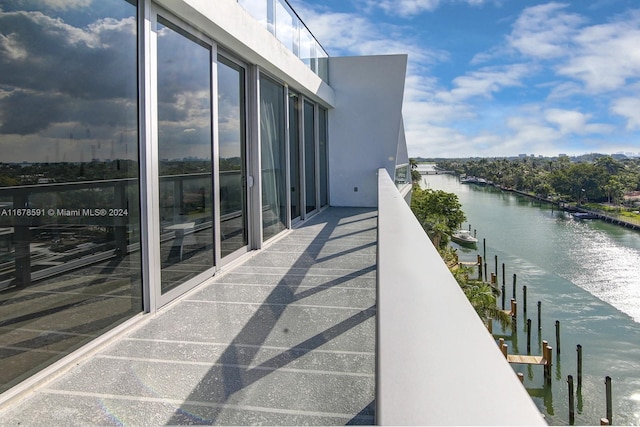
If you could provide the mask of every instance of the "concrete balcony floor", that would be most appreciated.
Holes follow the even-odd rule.
[[[151,317],[86,360],[75,365],[61,376],[37,389],[23,400],[8,407],[0,416],[2,425],[172,425],[199,424],[238,425],[325,425],[370,424],[374,422],[377,211],[371,209],[329,208],[237,266],[216,276],[208,283]]]

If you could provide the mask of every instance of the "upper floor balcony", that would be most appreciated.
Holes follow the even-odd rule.
[[[379,208],[328,208],[270,243],[263,250],[250,253],[155,314],[139,315],[100,339],[100,345],[64,359],[3,396],[4,404],[0,416],[4,424],[74,425],[253,424],[288,425],[382,424],[405,425],[544,425],[542,417],[418,223],[392,180],[383,168],[379,173]],[[46,282],[47,293],[69,292],[68,282]],[[14,350],[28,342],[17,329]],[[42,319],[30,318],[31,329],[54,313],[40,313]],[[69,327],[83,322],[82,316],[69,316]],[[99,274],[112,274],[108,269],[96,268],[96,281]],[[55,351],[55,342],[39,351]]]
[[[325,82],[329,83],[328,60],[329,56],[320,43],[311,32],[299,16],[286,0],[238,0],[239,4],[275,36],[283,45],[300,59]]]

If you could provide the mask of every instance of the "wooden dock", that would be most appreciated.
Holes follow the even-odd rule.
[[[507,361],[510,363],[515,364],[538,365],[546,365],[547,363],[546,359],[542,356],[521,355],[509,354],[507,356]]]
[[[548,345],[548,341],[542,341],[542,355],[534,356],[536,355],[528,355],[508,354],[508,347],[503,338],[499,338],[499,347],[508,363],[513,364],[536,365],[544,366],[544,372],[545,382],[549,383],[551,379],[552,353],[552,347]]]

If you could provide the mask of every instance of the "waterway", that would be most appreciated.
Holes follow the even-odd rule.
[[[515,371],[525,373],[524,385],[550,425],[569,425],[569,413],[567,376],[572,375],[577,385],[577,344],[583,345],[583,386],[575,393],[575,425],[596,425],[606,416],[605,377],[612,377],[612,420],[614,425],[640,425],[640,233],[597,220],[576,220],[546,204],[488,186],[460,184],[458,178],[450,175],[429,175],[423,177],[422,186],[454,193],[458,196],[468,221],[464,226],[476,231],[479,242],[475,250],[452,244],[458,251],[461,261],[475,261],[478,254],[483,255],[485,246],[488,271],[498,273],[498,285],[505,283],[507,307],[512,296],[514,273],[517,277],[516,296],[519,306],[515,335],[511,329],[504,331],[495,323],[494,336],[505,336],[510,353],[527,354],[526,318],[532,319],[531,354],[539,355],[542,340],[547,340],[553,348],[552,385],[545,385],[542,366],[512,365]],[[560,321],[560,354],[557,354],[555,321]],[[527,314],[523,313],[522,285],[527,285]],[[537,325],[537,301],[541,302],[541,330]],[[503,262],[505,266],[504,279],[501,272]],[[498,260],[497,272],[494,265],[496,255]]]

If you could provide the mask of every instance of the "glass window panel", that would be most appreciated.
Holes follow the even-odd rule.
[[[158,22],[158,89],[158,137],[160,197],[161,283],[162,294],[213,266],[214,256],[213,244],[212,181],[211,69],[211,52],[208,48],[159,17]]]
[[[285,140],[284,87],[266,78],[262,77],[260,81],[260,118],[261,152],[262,205],[263,227],[263,239],[266,240],[285,229],[286,225],[286,161]]]
[[[320,205],[324,206],[328,205],[328,170],[327,147],[327,110],[323,108],[319,108],[319,170],[320,192]]]
[[[138,168],[137,33],[135,1],[101,0],[99,8],[82,1],[71,8],[46,7],[44,2],[3,2],[0,12],[0,169],[0,332],[0,393],[142,310]]]
[[[291,215],[291,219],[299,218],[301,214],[300,204],[301,200],[300,169],[300,141],[299,110],[298,95],[290,93],[289,102],[289,131],[290,153],[290,193]]]
[[[244,69],[220,56],[218,66],[218,112],[220,207],[220,223],[221,251],[223,257],[238,249],[247,245],[246,189],[245,184],[245,101]]]
[[[314,105],[305,101],[304,104],[304,147],[305,169],[305,188],[306,212],[308,213],[316,209],[316,154],[315,150]]]

